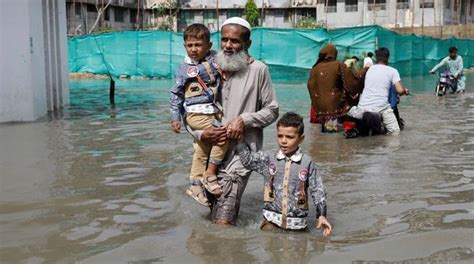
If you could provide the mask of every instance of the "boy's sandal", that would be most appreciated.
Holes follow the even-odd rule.
[[[202,205],[206,207],[210,207],[210,204],[205,194],[204,189],[200,186],[196,185],[192,185],[186,190],[186,194],[187,194],[197,202]]]
[[[210,193],[214,195],[218,195],[222,194],[223,191],[221,187],[218,183],[218,179],[216,175],[204,175],[201,179],[201,181],[203,185]]]

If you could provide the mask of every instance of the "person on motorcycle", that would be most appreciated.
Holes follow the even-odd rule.
[[[463,71],[463,60],[461,56],[457,55],[457,47],[449,47],[449,56],[446,57],[429,72],[433,74],[441,67],[445,66],[450,75],[452,75],[457,81],[457,86],[456,93],[463,93],[465,90],[465,77]]]
[[[400,132],[400,128],[393,110],[389,101],[390,90],[394,87],[396,92],[400,95],[408,94],[408,90],[402,86],[400,76],[398,72],[395,68],[388,66],[388,62],[390,54],[387,48],[381,47],[376,52],[376,64],[369,68],[365,77],[365,84],[358,105],[351,108],[348,115],[356,120],[356,124],[359,123],[357,130],[367,130],[369,135],[385,133],[391,135],[398,135]],[[345,135],[348,138],[357,136],[350,133]]]

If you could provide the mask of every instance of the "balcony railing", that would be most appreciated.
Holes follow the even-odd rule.
[[[345,12],[357,12],[358,10],[358,5],[356,4],[352,5],[345,5]]]
[[[386,3],[381,3],[379,4],[368,4],[368,10],[371,11],[375,11],[386,10]]]
[[[410,3],[408,2],[399,2],[401,3],[397,3],[396,8],[399,9],[409,9],[410,7]]]
[[[427,1],[423,3],[420,2],[420,8],[434,8],[434,3],[432,0],[431,2]]]

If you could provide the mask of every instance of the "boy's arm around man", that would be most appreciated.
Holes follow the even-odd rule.
[[[236,146],[236,150],[240,157],[240,159],[245,168],[249,170],[254,171],[265,176],[268,176],[268,167],[270,162],[270,158],[265,152],[261,151],[254,152],[250,150],[246,144],[242,142]]]

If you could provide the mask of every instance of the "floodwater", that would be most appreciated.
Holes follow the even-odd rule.
[[[262,178],[256,174],[252,175],[242,201],[241,215],[235,227],[219,227],[208,222],[208,211],[184,194],[192,155],[190,137],[184,133],[177,135],[170,131],[168,117],[168,94],[169,80],[153,81],[118,81],[116,105],[113,109],[108,104],[108,81],[71,81],[71,106],[61,118],[52,118],[30,123],[0,124],[0,263],[320,263],[474,263],[474,77],[470,75],[467,94],[437,98],[431,93],[434,81],[432,76],[419,77],[405,81],[414,95],[402,98],[401,113],[406,122],[406,128],[399,137],[381,136],[346,140],[341,134],[321,134],[317,125],[307,124],[304,150],[318,162],[328,195],[328,217],[334,228],[331,238],[323,238],[320,231],[312,227],[309,233],[278,232],[270,233],[260,231],[262,196]],[[307,117],[309,101],[304,81],[275,83],[282,112],[295,111]],[[265,148],[275,148],[275,129],[274,125],[265,129]]]

